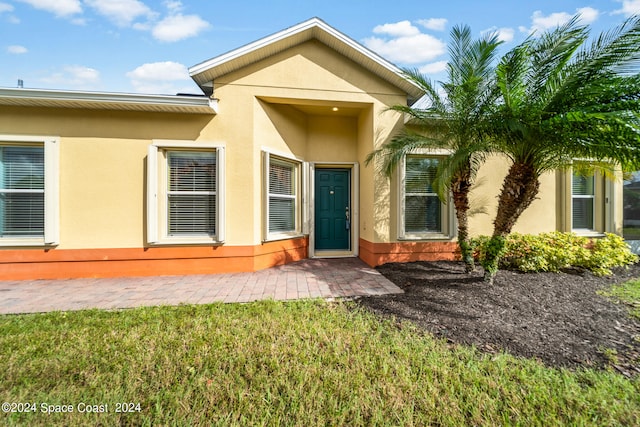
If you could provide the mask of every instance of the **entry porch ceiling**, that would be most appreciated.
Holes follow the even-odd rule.
[[[270,104],[275,104],[286,105],[298,110],[308,115],[327,116],[358,117],[364,111],[373,105],[365,103],[323,101],[315,100],[283,98],[263,97],[258,98]]]

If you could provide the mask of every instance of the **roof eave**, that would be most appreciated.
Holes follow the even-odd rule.
[[[201,96],[169,95],[153,95],[124,93],[92,92],[13,88],[0,88],[0,105],[38,107],[80,108],[85,109],[160,112],[192,114],[217,114],[217,101]]]

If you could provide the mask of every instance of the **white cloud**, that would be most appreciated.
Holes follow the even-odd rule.
[[[23,46],[17,45],[12,45],[7,47],[7,52],[13,54],[23,54],[28,52],[27,48]]]
[[[153,11],[143,3],[137,0],[112,0],[108,1],[98,0],[85,0],[86,3],[100,14],[104,16],[119,26],[123,27],[132,25],[132,22],[141,17],[151,18],[155,15]]]
[[[589,7],[582,7],[584,8],[579,8],[575,11],[580,15],[580,22],[584,24],[590,24],[596,21],[600,14],[599,10]]]
[[[14,10],[14,8],[12,5],[5,3],[0,2],[0,13],[6,12],[10,12]]]
[[[146,63],[127,73],[126,74],[135,90],[142,93],[177,93],[182,89],[176,89],[177,85],[186,86],[186,82],[190,81],[188,70],[186,66],[176,62],[167,61],[163,62]]]
[[[436,31],[443,31],[448,21],[447,19],[443,18],[432,18],[419,20],[418,19],[417,23],[428,29]]]
[[[156,24],[152,31],[152,35],[158,40],[166,42],[173,42],[196,36],[203,31],[210,27],[209,23],[201,18],[197,15],[187,15],[178,14],[168,16]]]
[[[550,15],[544,16],[541,11],[535,11],[532,16],[532,25],[531,30],[544,31],[548,29],[554,28],[565,23],[571,19],[572,15],[568,13],[564,12],[551,13]]]
[[[150,31],[152,28],[152,24],[148,22],[143,23],[139,22],[137,22],[132,25],[132,27],[133,29],[141,31]]]
[[[510,42],[514,39],[515,31],[513,28],[508,28],[504,27],[498,29],[498,39],[506,43]]]
[[[613,14],[623,14],[628,17],[638,14],[640,14],[640,0],[616,0],[617,2],[622,3],[622,8],[614,11]]]
[[[82,8],[80,0],[18,0],[28,4],[37,9],[44,10],[52,13],[59,17],[65,17],[77,14],[82,13]]]
[[[183,5],[181,1],[168,0],[164,2],[165,7],[168,9],[170,14],[176,14],[180,12],[184,9]]]
[[[4,20],[12,24],[19,24],[20,20],[15,16],[10,13],[14,11],[14,6],[10,4],[2,2],[0,2],[0,15],[4,14],[2,13],[6,13],[8,14],[3,16],[3,20]]]
[[[81,81],[88,82],[97,82],[99,79],[99,72],[92,68],[81,66],[70,66],[65,69],[77,79]]]
[[[402,21],[397,23],[380,25],[374,28],[374,33],[385,35],[391,37],[370,37],[363,40],[365,46],[391,61],[403,64],[414,64],[427,62],[432,60],[445,53],[445,43],[438,39],[430,35],[422,33],[408,21]]]
[[[171,61],[163,61],[165,62],[146,63],[127,73],[128,78],[140,80],[153,80],[157,81],[166,80],[176,80],[189,79],[189,75],[187,67],[185,65]]]
[[[403,37],[412,36],[420,34],[420,30],[416,27],[411,24],[409,20],[405,20],[395,23],[389,23],[381,25],[376,26],[372,31],[376,34],[384,34],[395,37]]]
[[[589,7],[577,8],[575,14],[571,14],[566,12],[557,12],[545,15],[539,10],[535,11],[531,17],[532,23],[531,28],[519,27],[520,31],[530,33],[534,32],[539,33],[557,27],[566,23],[576,14],[580,14],[580,24],[589,24],[595,21],[599,16],[600,12],[596,9]]]
[[[165,81],[163,82],[132,82],[134,93],[157,94],[171,95],[182,94],[201,94],[201,90],[197,87],[193,81],[183,82],[178,83],[174,82]]]
[[[511,42],[514,38],[515,34],[515,30],[513,28],[503,27],[499,28],[494,26],[485,30],[480,33],[484,34],[493,32],[497,33],[498,39],[506,43]]]
[[[64,67],[62,71],[56,72],[47,77],[41,78],[40,80],[50,86],[54,86],[77,89],[95,89],[100,80],[100,73],[95,69],[83,66],[74,65]]]
[[[446,70],[447,66],[447,61],[438,61],[436,62],[430,63],[423,66],[419,68],[420,73],[427,74],[435,74],[440,73]]]

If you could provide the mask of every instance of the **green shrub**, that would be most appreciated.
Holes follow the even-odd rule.
[[[537,235],[523,234],[511,234],[507,240],[507,249],[503,265],[508,268],[513,268],[522,271],[556,271],[581,264],[588,255],[587,246],[589,242],[587,238],[579,236],[573,233],[563,233],[556,232]]]
[[[500,261],[500,268],[514,269],[526,272],[538,272],[545,271],[556,272],[566,268],[579,267],[588,269],[597,275],[610,275],[612,267],[625,266],[638,261],[638,257],[633,253],[620,236],[608,233],[604,237],[591,239],[571,233],[555,232],[550,232],[537,235],[513,233],[506,238],[504,252]],[[491,239],[485,235],[472,239],[474,254],[480,264],[485,267],[487,256],[492,250]]]
[[[598,275],[606,275],[611,274],[611,267],[624,266],[634,263],[638,261],[638,256],[633,253],[622,237],[612,234],[607,234],[605,238],[594,240],[590,255],[585,261],[583,267],[587,268]]]

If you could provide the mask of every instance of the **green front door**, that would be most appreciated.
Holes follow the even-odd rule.
[[[350,169],[315,169],[315,250],[350,250],[350,220],[351,216],[350,195]]]

